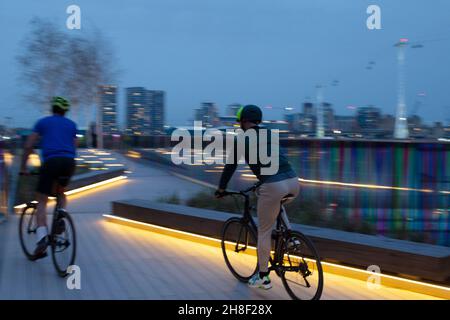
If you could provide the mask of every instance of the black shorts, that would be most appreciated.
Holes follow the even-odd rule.
[[[75,161],[73,158],[63,157],[55,157],[47,160],[42,164],[40,171],[39,179],[37,188],[37,192],[51,196],[55,196],[56,190],[56,186],[59,185],[65,187],[69,184],[70,180],[73,175],[75,171]]]

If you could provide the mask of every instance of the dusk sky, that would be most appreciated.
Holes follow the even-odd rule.
[[[301,103],[308,98],[314,103],[316,83],[324,85],[324,99],[333,104],[337,114],[352,114],[347,105],[362,106],[373,105],[381,108],[385,113],[394,114],[397,100],[397,75],[395,42],[404,36],[423,45],[420,49],[407,48],[406,99],[410,111],[420,104],[418,113],[427,121],[450,121],[450,0],[371,0],[314,0],[309,1],[287,0],[130,0],[20,1],[0,0],[0,30],[1,40],[0,63],[0,80],[1,124],[6,116],[13,117],[13,126],[31,126],[41,114],[21,97],[25,84],[18,82],[19,69],[15,58],[19,51],[20,42],[30,29],[29,22],[34,16],[51,19],[65,30],[67,17],[66,8],[73,3],[81,7],[82,29],[68,32],[93,32],[94,27],[100,29],[116,51],[118,69],[122,71],[118,78],[120,123],[124,123],[125,87],[140,86],[167,91],[166,121],[173,125],[185,125],[193,116],[193,110],[204,101],[215,101],[224,115],[227,105],[235,102],[277,107],[291,106],[300,110]],[[366,9],[371,3],[381,6],[381,30],[368,30],[366,26]],[[275,108],[265,114],[265,119],[282,119],[283,111]],[[376,64],[371,71],[365,68],[371,60]],[[339,80],[339,86],[330,86],[333,80]]]

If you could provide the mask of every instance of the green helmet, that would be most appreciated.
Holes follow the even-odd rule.
[[[236,118],[239,123],[242,119],[244,119],[248,121],[258,123],[262,121],[262,112],[260,108],[258,106],[254,105],[247,105],[243,107],[242,107],[237,111]]]
[[[69,111],[70,104],[69,101],[62,97],[56,96],[52,98],[51,103],[52,107],[54,106],[58,107],[62,110],[66,112]]]

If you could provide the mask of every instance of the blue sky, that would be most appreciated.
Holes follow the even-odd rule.
[[[394,113],[396,102],[396,52],[393,44],[401,37],[407,37],[412,41],[422,41],[424,48],[407,50],[407,104],[410,110],[421,100],[419,113],[428,121],[444,121],[450,117],[450,4],[449,0],[378,0],[317,0],[311,1],[285,0],[281,1],[267,0],[132,0],[128,1],[106,0],[40,1],[0,0],[0,34],[1,38],[0,63],[0,98],[2,114],[0,122],[7,116],[13,117],[14,125],[30,126],[40,115],[36,106],[30,105],[20,97],[24,84],[17,81],[18,69],[15,61],[20,41],[29,30],[29,21],[34,16],[51,19],[63,29],[67,18],[66,7],[71,4],[80,5],[82,13],[82,30],[66,32],[92,32],[94,27],[101,29],[116,51],[118,69],[122,70],[117,83],[120,87],[119,114],[123,123],[124,88],[130,86],[144,86],[150,89],[161,89],[167,91],[167,119],[170,124],[185,124],[193,115],[193,109],[205,100],[217,102],[223,113],[227,104],[237,102],[279,107],[288,106],[299,107],[306,97],[315,98],[315,84],[325,84],[324,96],[339,114],[350,114],[347,105],[376,105],[387,113]],[[368,30],[366,26],[366,8],[370,3],[381,6],[382,30]],[[280,109],[267,110],[266,118],[283,118]],[[372,70],[365,69],[370,60],[376,63]],[[333,80],[339,80],[339,86],[329,86]],[[426,92],[426,97],[417,97],[420,92]]]

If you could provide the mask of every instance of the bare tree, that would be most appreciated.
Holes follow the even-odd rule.
[[[22,46],[23,50],[17,57],[21,69],[20,78],[24,85],[24,95],[28,102],[47,110],[50,98],[56,95],[68,97],[71,102],[73,112],[78,119],[82,113],[87,114],[95,104],[99,85],[112,83],[116,76],[113,51],[102,35],[100,31],[96,30],[92,34],[65,32],[61,30],[53,23],[39,18],[34,18],[31,22],[31,32],[24,38]],[[87,122],[88,117],[84,117]]]

